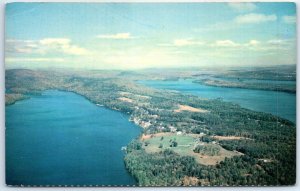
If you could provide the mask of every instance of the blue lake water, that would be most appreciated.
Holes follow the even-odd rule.
[[[196,83],[193,83],[191,79],[185,80],[181,79],[177,81],[148,80],[142,81],[138,81],[140,84],[154,88],[161,89],[175,90],[180,92],[199,96],[200,97],[211,99],[221,98],[225,101],[236,103],[242,106],[242,107],[257,111],[270,113],[281,117],[289,120],[295,123],[296,119],[296,94],[281,92],[272,91],[258,90],[235,88],[230,88],[209,86]]]
[[[96,106],[83,97],[73,93],[72,92],[52,91],[46,91],[40,96],[33,96],[31,99],[20,101],[13,105],[6,107],[6,183],[9,185],[116,185],[133,185],[136,183],[133,177],[126,171],[123,160],[124,154],[121,150],[121,146],[126,146],[131,140],[138,136],[141,131],[139,127],[128,121],[128,116],[124,115],[119,112]]]

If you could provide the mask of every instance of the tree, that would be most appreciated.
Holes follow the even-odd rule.
[[[150,144],[147,140],[145,143],[145,146],[148,146]]]
[[[175,140],[171,142],[170,147],[177,147],[178,144]]]

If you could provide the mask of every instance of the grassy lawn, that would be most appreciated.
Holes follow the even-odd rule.
[[[193,150],[195,142],[195,138],[191,137],[192,136],[178,135],[169,135],[165,136],[156,136],[149,139],[145,140],[145,143],[150,143],[146,147],[144,143],[144,148],[149,152],[158,152],[164,149],[168,149],[167,148],[171,149],[177,153],[182,155],[186,155],[191,151]],[[177,143],[177,147],[170,147],[172,141],[176,141]],[[162,145],[162,148],[159,148],[160,145]]]
[[[165,134],[160,133],[148,138],[143,140],[143,148],[149,153],[153,153],[157,152],[162,151],[165,149],[170,149],[179,154],[183,156],[190,156],[195,157],[196,161],[200,163],[200,164],[209,165],[214,165],[223,160],[227,157],[229,158],[237,155],[241,155],[241,153],[229,151],[216,144],[209,143],[197,142],[197,136],[191,134],[183,135],[179,135],[167,133]],[[197,144],[201,144],[205,146],[218,148],[219,150],[218,154],[214,156],[208,155],[210,154],[200,153],[196,153],[193,151],[196,145],[199,145]],[[177,146],[176,147],[172,147],[169,145],[171,145],[173,141],[177,142]]]

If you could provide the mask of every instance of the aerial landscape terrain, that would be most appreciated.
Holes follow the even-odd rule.
[[[10,105],[19,100],[28,99],[33,95],[42,95],[45,90],[56,90],[72,92],[83,96],[96,105],[119,111],[130,116],[129,120],[141,127],[141,135],[129,143],[126,149],[125,164],[130,173],[138,180],[139,185],[250,185],[272,185],[293,183],[295,179],[295,152],[296,132],[295,123],[285,119],[266,113],[252,111],[235,104],[216,99],[208,99],[172,91],[149,88],[139,84],[135,81],[157,79],[166,80],[172,78],[170,71],[167,76],[147,71],[142,75],[136,72],[80,71],[67,72],[36,70],[17,70],[6,70],[6,104]],[[181,77],[186,78],[194,76],[195,71],[191,72],[179,72]],[[291,73],[289,68],[278,77],[283,80]]]
[[[296,62],[295,5],[291,3],[260,3],[170,4],[108,3],[98,4],[30,3],[13,3],[6,6],[5,77],[6,157],[6,184],[12,186],[203,186],[271,186],[294,185],[296,181]],[[212,14],[219,9],[220,15]],[[210,15],[212,19],[202,19]]]

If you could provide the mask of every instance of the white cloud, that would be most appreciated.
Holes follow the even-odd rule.
[[[128,33],[118,33],[116,34],[106,34],[98,35],[95,37],[102,39],[130,39],[137,38],[130,35],[132,34]]]
[[[296,41],[289,39],[272,39],[266,42],[269,44],[274,45],[288,45],[296,42]]]
[[[198,46],[205,45],[205,42],[197,40],[190,38],[186,38],[184,39],[175,39],[170,43],[158,43],[157,46],[164,47],[181,47],[194,46]]]
[[[38,45],[35,41],[29,40],[21,40],[11,39],[7,39],[5,42],[5,52],[8,53],[31,53],[38,49]]]
[[[284,43],[283,42],[283,40],[279,39],[274,39],[270,40],[266,43],[276,45]]]
[[[235,19],[235,22],[241,24],[253,24],[262,23],[266,22],[275,21],[277,20],[277,16],[275,14],[269,15],[259,14],[253,13],[251,13],[249,14],[237,16]]]
[[[41,43],[39,44],[46,45],[69,45],[71,41],[70,39],[64,38],[47,38],[43,39],[39,41]]]
[[[93,51],[89,54],[85,56],[68,56],[67,50],[71,53],[78,52],[76,49],[77,45],[73,44],[72,40],[65,38],[48,38],[35,41],[30,40],[26,41],[20,40],[7,40],[5,44],[14,44],[13,48],[18,48],[19,54],[7,54],[5,60],[8,66],[29,67],[63,67],[86,68],[113,69],[133,69],[155,67],[179,67],[197,65],[201,65],[205,66],[212,63],[233,64],[240,65],[245,62],[257,64],[263,64],[256,61],[262,57],[270,57],[269,62],[279,62],[278,58],[281,56],[286,56],[283,58],[294,59],[295,49],[295,39],[274,39],[264,40],[253,38],[246,40],[239,40],[227,38],[212,39],[203,41],[199,38],[193,37],[189,38],[174,38],[168,42],[164,41],[157,46],[153,45],[143,46],[143,44],[135,44],[135,46],[122,46],[123,43],[110,46],[106,48],[106,43],[91,44],[88,50],[102,50],[100,51]],[[16,53],[15,49],[11,50]]]
[[[212,46],[221,47],[236,47],[240,46],[239,44],[234,42],[230,40],[220,40],[216,41],[213,45],[212,43]]]
[[[172,49],[166,49],[169,53],[185,55],[186,54],[196,55],[200,52],[223,52],[225,56],[225,52],[230,52],[235,51],[237,52],[242,51],[246,52],[249,51],[253,51],[257,52],[266,53],[266,51],[279,50],[285,50],[290,49],[295,44],[295,40],[291,39],[273,39],[266,41],[261,41],[254,39],[249,40],[246,42],[237,42],[233,40],[229,39],[220,40],[212,41],[206,41],[205,43],[201,42],[201,46],[193,46],[193,51],[190,49],[183,49],[191,45],[196,45],[194,44],[198,41],[184,40],[183,39],[179,40],[178,39],[173,41],[173,43],[166,44],[162,44],[158,45],[168,48],[168,47]],[[181,48],[179,49],[174,49],[174,47]]]
[[[64,38],[47,38],[39,41],[40,44],[45,46],[46,51],[57,51],[62,52],[66,54],[75,55],[84,55],[88,54],[88,51],[85,49],[78,46],[72,44],[70,39]]]
[[[165,47],[171,47],[169,48],[176,47],[181,47],[183,48],[189,46],[194,46],[195,48],[208,49],[211,47],[217,48],[215,47],[224,48],[231,48],[227,50],[232,50],[236,49],[236,50],[245,48],[250,47],[254,48],[257,47],[263,43],[259,41],[254,39],[247,41],[249,42],[242,43],[236,42],[232,40],[228,39],[223,40],[219,40],[208,42],[210,41],[205,42],[188,39],[177,39],[172,42],[174,43],[166,43],[158,44],[158,46]],[[177,50],[171,49],[173,52],[177,52],[178,50],[179,49],[174,49]],[[182,51],[179,53],[183,53],[187,51],[181,52],[185,49],[180,49]]]
[[[292,39],[272,39],[267,41],[261,42],[258,41],[258,44],[256,41],[253,45],[253,41],[252,39],[248,44],[248,46],[250,50],[258,52],[262,52],[265,54],[269,54],[280,51],[288,51],[293,52],[295,48],[294,48],[296,45],[296,41]],[[252,41],[252,43],[250,42]],[[251,43],[252,45],[250,45]]]
[[[71,46],[67,47],[63,47],[63,52],[67,54],[74,55],[88,55],[90,52],[87,50],[83,48],[76,46]]]
[[[193,45],[193,41],[185,39],[178,39],[174,40],[174,45],[177,46],[182,46]]]
[[[10,39],[6,41],[6,51],[7,53],[34,54],[42,54],[61,53],[71,55],[86,55],[90,52],[86,49],[73,44],[70,39],[66,38],[46,38],[38,41],[28,40],[16,40]]]
[[[296,16],[283,16],[282,19],[283,22],[287,24],[295,24],[296,22]]]
[[[231,41],[233,40],[218,40],[209,44],[214,50],[210,50],[212,51],[219,52],[217,51],[224,52],[254,52],[260,52],[264,54],[271,51],[286,50],[290,50],[294,49],[292,48],[295,44],[295,40],[291,39],[274,39],[266,41],[260,41],[253,39],[246,42],[242,43]],[[211,49],[207,46],[205,50],[209,50]]]
[[[228,6],[233,9],[239,12],[248,12],[253,11],[258,8],[257,7],[254,3],[228,3]]]
[[[204,43],[200,41],[195,41],[191,39],[175,39],[173,42],[173,44],[176,46],[180,46],[178,47],[183,46],[199,45],[203,45]]]
[[[247,42],[247,45],[254,46],[256,46],[260,44],[262,42],[255,40],[250,40],[248,44]]]
[[[5,57],[5,62],[8,63],[23,62],[63,62],[66,61],[62,58],[43,58],[45,57],[37,58],[21,58],[7,57],[6,59]]]

